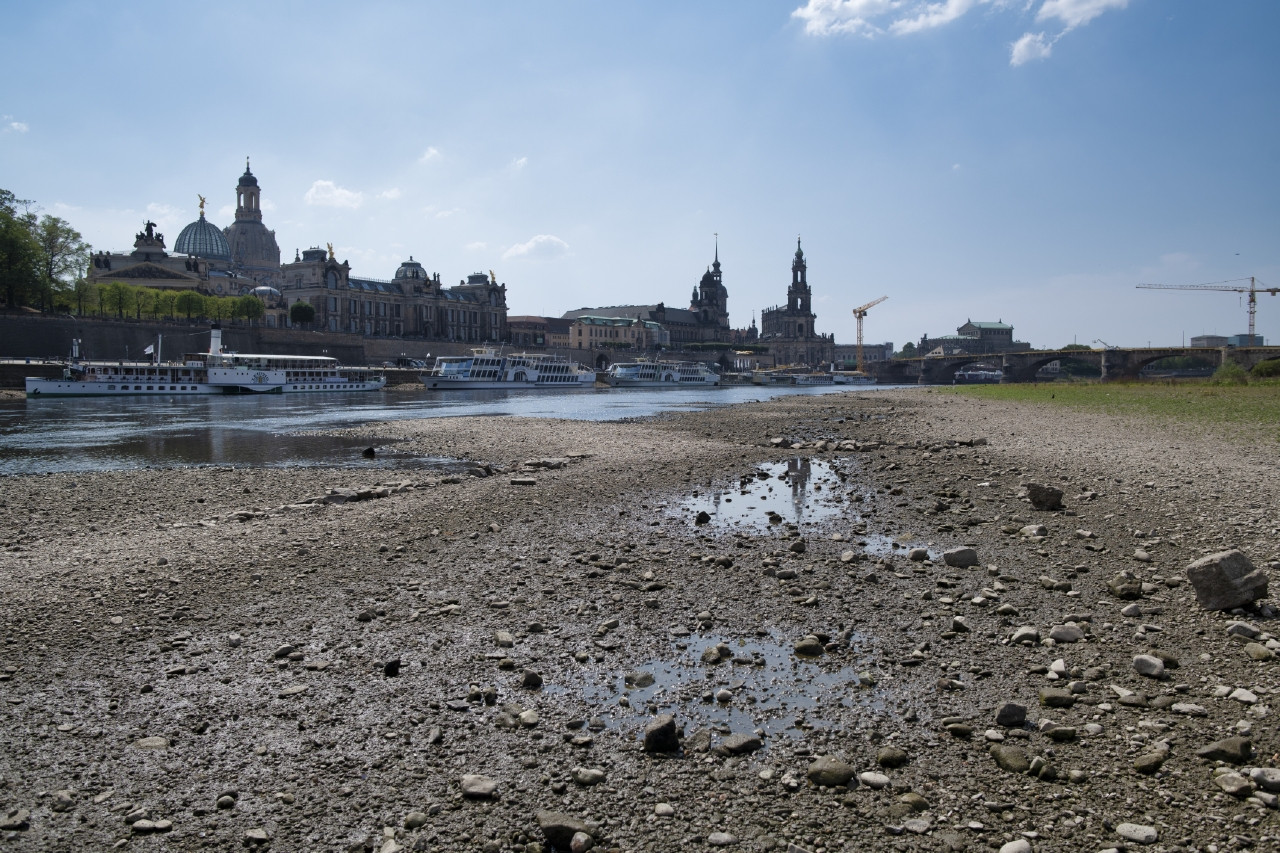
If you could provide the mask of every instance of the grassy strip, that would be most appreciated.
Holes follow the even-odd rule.
[[[1280,441],[1280,382],[1273,380],[1256,380],[1247,385],[1219,385],[1206,381],[1194,381],[1126,383],[1098,383],[1078,382],[955,386],[944,391],[994,401],[1066,407],[1115,415],[1147,418],[1195,426],[1231,426],[1254,430]]]

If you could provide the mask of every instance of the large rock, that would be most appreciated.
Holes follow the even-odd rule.
[[[549,843],[560,849],[568,849],[575,834],[589,832],[586,822],[565,813],[546,811],[538,811],[535,816],[539,827]]]
[[[997,765],[1008,772],[1019,773],[1025,773],[1032,767],[1025,751],[1017,747],[994,744],[990,747],[990,753]]]
[[[644,751],[661,753],[678,751],[680,747],[679,742],[679,733],[674,716],[667,714],[657,716],[645,727],[643,745]]]
[[[979,562],[976,550],[969,547],[957,547],[944,552],[943,557],[946,565],[959,568],[978,566]]]
[[[1059,510],[1063,508],[1062,501],[1063,491],[1053,486],[1031,483],[1026,486],[1028,497],[1033,507],[1038,510],[1046,511]]]
[[[1265,570],[1255,567],[1238,548],[1202,557],[1190,564],[1185,571],[1194,588],[1199,603],[1205,610],[1228,610],[1247,605],[1258,599],[1267,596],[1268,579]]]
[[[822,756],[812,762],[807,771],[807,778],[815,785],[830,787],[838,787],[846,785],[855,776],[855,769],[847,763],[837,758],[829,756]]]
[[[1222,761],[1234,764],[1240,764],[1252,758],[1253,752],[1251,740],[1245,737],[1235,736],[1216,741],[1196,750],[1196,755],[1210,761]]]

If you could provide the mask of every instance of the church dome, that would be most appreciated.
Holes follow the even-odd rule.
[[[398,281],[407,279],[414,280],[426,280],[428,276],[421,263],[416,261],[410,256],[409,260],[402,263],[395,272],[394,279]]]
[[[250,171],[248,164],[246,164],[246,172],[239,178],[238,185],[240,187],[258,187],[258,182],[255,176]]]
[[[186,226],[179,235],[174,245],[174,252],[180,255],[191,255],[209,260],[222,261],[229,261],[231,256],[229,244],[221,230],[207,221],[202,211],[199,219]]]

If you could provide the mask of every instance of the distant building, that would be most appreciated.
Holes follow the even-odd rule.
[[[1002,322],[977,322],[969,320],[957,329],[957,334],[932,337],[925,334],[915,348],[919,355],[946,355],[995,353],[1030,350],[1030,343],[1013,340],[1013,326]]]
[[[578,349],[588,349],[610,347],[647,350],[670,347],[670,335],[660,324],[650,320],[620,317],[599,317],[583,314],[570,322],[570,347]]]
[[[517,347],[537,347],[542,348],[547,346],[548,328],[548,318],[539,316],[523,315],[512,316],[507,317],[508,340],[511,345]]]
[[[834,349],[834,363],[837,369],[853,369],[857,363],[857,344],[835,344]],[[894,352],[894,346],[892,342],[871,344],[863,344],[863,359],[865,363],[885,361],[891,360]]]
[[[653,323],[661,326],[667,335],[668,343],[663,345],[679,349],[692,343],[729,343],[734,340],[735,330],[730,329],[727,302],[727,289],[723,283],[717,243],[713,264],[709,266],[694,289],[688,309],[666,307],[664,302],[641,305],[620,305],[578,309],[566,312],[562,318],[572,321],[582,317],[607,318],[625,318]],[[576,335],[572,346],[577,349]]]
[[[1212,335],[1202,335],[1198,336],[1193,336],[1190,340],[1190,346],[1194,348],[1221,348],[1227,346],[1229,341],[1228,336]]]
[[[766,309],[762,312],[758,342],[767,345],[776,363],[816,366],[834,361],[834,335],[822,335],[815,331],[816,316],[812,309],[812,292],[807,279],[807,263],[798,238],[791,269],[792,276],[786,305]]]
[[[1265,339],[1260,335],[1239,334],[1231,336],[1227,340],[1227,345],[1236,347],[1253,346],[1265,346]]]
[[[506,339],[506,288],[483,273],[474,273],[454,287],[443,287],[438,273],[431,275],[412,256],[398,267],[392,280],[352,276],[348,262],[338,262],[331,250],[312,248],[296,254],[294,262],[281,266],[281,292],[290,305],[304,300],[316,310],[313,326],[331,331],[373,336],[407,337],[464,342],[498,342]]]
[[[263,222],[260,199],[260,190],[257,179],[251,172],[248,158],[246,158],[246,170],[237,183],[236,190],[237,206],[233,223],[224,229],[229,266],[232,271],[263,284],[278,286],[281,274],[281,253],[273,230],[267,229]]]

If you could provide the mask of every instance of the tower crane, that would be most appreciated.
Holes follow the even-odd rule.
[[[862,373],[864,364],[863,353],[863,321],[870,309],[888,299],[887,295],[852,310],[857,322],[857,348],[856,352],[857,358],[857,370]]]
[[[1243,278],[1202,284],[1188,285],[1174,285],[1154,283],[1147,283],[1136,285],[1140,289],[1168,289],[1222,291],[1248,294],[1248,332],[1250,345],[1255,339],[1256,294],[1260,292],[1275,295],[1280,293],[1280,288],[1274,287],[1259,287],[1255,277]],[[1247,288],[1239,283],[1248,282]]]

